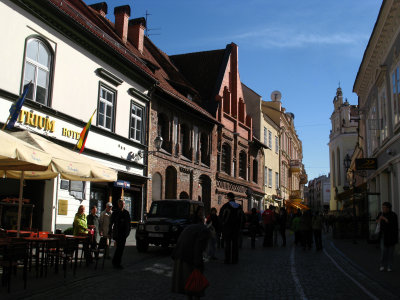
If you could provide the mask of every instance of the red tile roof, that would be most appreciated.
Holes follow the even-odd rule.
[[[144,50],[142,54],[129,40],[125,45],[115,31],[114,24],[109,20],[101,15],[98,11],[87,5],[81,0],[48,0],[46,1],[63,14],[68,17],[81,26],[100,41],[105,43],[124,58],[133,64],[148,77],[158,82],[158,87],[166,93],[212,120],[212,121],[217,122],[215,118],[206,110],[197,103],[181,93],[177,90],[187,90],[194,95],[199,94],[196,90],[184,77],[171,61],[168,55],[155,46],[149,38],[145,36],[144,45]]]

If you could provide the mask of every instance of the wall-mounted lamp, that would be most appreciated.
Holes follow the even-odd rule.
[[[131,160],[136,160],[140,158],[142,158],[146,155],[150,155],[160,151],[162,144],[163,140],[161,136],[157,136],[154,141],[154,145],[156,149],[157,150],[151,151],[144,150],[140,150],[135,154],[133,156],[131,151],[128,155],[129,158],[130,156]]]

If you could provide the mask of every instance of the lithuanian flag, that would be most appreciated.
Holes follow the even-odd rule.
[[[84,149],[87,138],[89,131],[89,130],[91,126],[92,119],[96,111],[97,110],[95,110],[92,115],[90,119],[80,134],[80,137],[76,145],[76,148],[80,149],[79,153],[82,153]]]

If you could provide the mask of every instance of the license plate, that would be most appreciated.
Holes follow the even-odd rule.
[[[149,237],[163,237],[163,234],[161,233],[149,233]]]

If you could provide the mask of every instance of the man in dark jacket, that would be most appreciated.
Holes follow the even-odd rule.
[[[129,212],[125,208],[124,210],[125,205],[125,201],[121,198],[118,202],[118,208],[111,216],[110,224],[110,228],[109,232],[112,232],[112,237],[115,241],[116,245],[114,256],[112,261],[114,268],[122,269],[121,262],[122,257],[123,253],[125,247],[126,239],[129,235],[131,227],[131,221]]]
[[[234,264],[238,263],[239,241],[239,232],[241,227],[243,212],[241,205],[235,202],[234,194],[230,192],[227,195],[229,201],[221,207],[220,213],[220,217],[222,225],[222,233],[225,245],[225,257],[224,264]]]
[[[380,271],[384,271],[386,266],[388,272],[392,272],[394,251],[395,246],[398,242],[398,218],[396,213],[391,210],[392,206],[390,202],[384,202],[382,205],[382,210],[376,219],[377,223],[380,224],[380,242],[381,250],[380,267]]]

